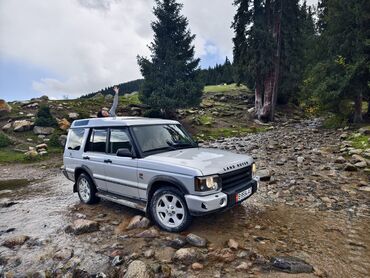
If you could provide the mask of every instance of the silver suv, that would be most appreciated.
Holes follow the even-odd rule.
[[[254,178],[255,166],[251,157],[221,150],[201,148],[197,144],[177,121],[136,117],[116,117],[112,118],[87,119],[74,121],[69,131],[64,154],[64,161],[63,172],[66,177],[74,182],[73,190],[78,193],[80,199],[83,203],[92,204],[97,202],[101,198],[144,211],[161,228],[167,231],[176,232],[182,231],[188,227],[193,217],[224,210],[232,207],[246,199],[256,192],[258,183]]]

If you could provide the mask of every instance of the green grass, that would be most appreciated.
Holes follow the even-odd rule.
[[[14,151],[13,149],[7,148],[1,148],[0,151],[0,165],[2,164],[23,163],[30,163],[34,162],[47,160],[51,158],[53,156],[62,155],[63,151],[63,149],[61,148],[51,147],[49,148],[48,149],[48,154],[43,156],[39,156],[32,158],[27,157],[21,152]]]
[[[233,83],[234,84],[224,85],[215,85],[205,86],[204,88],[204,92],[207,93],[216,93],[227,92],[247,90],[249,89],[247,87],[243,85],[237,86],[237,84]]]
[[[24,154],[20,152],[16,152],[13,150],[7,148],[3,148],[1,149],[0,150],[0,164],[15,163],[25,162],[25,158]]]
[[[356,148],[357,149],[366,149],[370,148],[370,144],[368,140],[369,140],[370,137],[366,135],[353,135],[349,137],[349,139],[351,142],[352,147]]]

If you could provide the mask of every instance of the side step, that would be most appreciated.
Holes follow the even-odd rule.
[[[126,206],[146,212],[146,206],[144,202],[131,199],[120,196],[115,195],[110,193],[103,192],[100,192],[96,193],[96,196],[106,200],[110,201]]]

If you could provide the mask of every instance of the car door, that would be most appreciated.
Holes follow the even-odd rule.
[[[106,174],[105,168],[108,166],[107,159],[107,152],[106,154],[108,135],[108,128],[92,128],[88,137],[87,140],[84,152],[82,156],[84,162],[82,163],[90,169],[93,175],[94,180],[98,190],[103,191],[107,191]]]
[[[132,141],[128,129],[124,127],[120,128],[111,128],[109,134],[108,153],[110,156],[109,160],[111,161],[108,167],[106,167],[107,183],[107,188],[109,192],[123,196],[134,198],[138,198],[139,196],[137,174],[137,159],[130,157],[118,157],[116,154],[118,149],[126,148],[132,151],[133,149]]]

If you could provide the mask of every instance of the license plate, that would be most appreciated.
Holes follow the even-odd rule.
[[[236,202],[238,202],[244,199],[245,199],[252,194],[252,187],[249,188],[243,191],[236,194]]]

